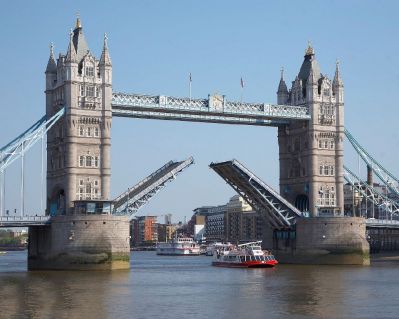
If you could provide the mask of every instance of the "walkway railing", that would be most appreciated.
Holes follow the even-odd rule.
[[[1,216],[0,219],[0,227],[21,227],[36,226],[48,224],[50,219],[50,216]]]
[[[226,100],[224,96],[220,95],[211,95],[206,99],[201,99],[179,98],[160,95],[155,96],[120,93],[113,93],[112,98],[112,116],[154,119],[208,122],[230,124],[238,124],[268,126],[276,126],[288,124],[290,120],[309,120],[311,116],[308,108],[303,106],[275,105],[260,103],[231,102]]]

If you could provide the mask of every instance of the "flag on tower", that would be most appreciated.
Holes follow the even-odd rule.
[[[190,71],[189,74],[189,97],[191,102],[191,98],[192,84],[192,75]]]
[[[240,82],[241,88],[244,88],[244,82],[242,77],[241,76]]]

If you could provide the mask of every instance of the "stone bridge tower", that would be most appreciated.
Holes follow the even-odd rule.
[[[91,53],[84,36],[79,17],[74,30],[70,32],[69,46],[65,55],[60,54],[56,62],[54,56],[53,48],[51,48],[50,56],[46,71],[46,113],[49,118],[65,105],[65,116],[48,132],[47,147],[47,214],[56,215],[69,214],[74,200],[85,199],[108,199],[110,191],[110,140],[112,116],[111,104],[112,94],[112,66],[108,50],[106,34],[104,38],[104,44],[101,56],[99,60]]]
[[[280,193],[293,204],[302,211],[309,212],[311,216],[336,215],[343,215],[343,144],[344,136],[344,94],[343,83],[340,76],[339,64],[337,63],[333,82],[320,72],[320,68],[316,60],[314,49],[309,45],[305,53],[303,62],[298,75],[292,83],[292,88],[288,90],[282,74],[277,93],[278,104],[308,106],[312,119],[308,122],[295,121],[285,126],[279,127],[278,132],[280,167]]]

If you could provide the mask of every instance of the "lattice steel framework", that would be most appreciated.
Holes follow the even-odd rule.
[[[211,95],[206,99],[201,99],[179,98],[160,95],[161,96],[155,96],[119,93],[113,93],[112,100],[112,112],[113,116],[153,119],[172,120],[234,124],[266,126],[277,126],[287,124],[292,120],[309,120],[311,116],[307,107],[298,106],[278,105],[235,102],[230,102],[226,100],[224,96],[215,95]]]
[[[2,172],[13,162],[24,154],[38,141],[43,138],[49,129],[64,115],[65,109],[63,108],[54,115],[48,120],[45,115],[38,121],[12,141],[0,149],[0,172]]]
[[[388,188],[391,191],[397,196],[399,197],[399,179],[397,178],[370,155],[359,143],[347,129],[345,129],[345,134],[351,144],[359,155],[365,162]]]
[[[232,160],[227,162],[215,163],[211,163],[210,167],[219,175],[241,196],[257,211],[263,213],[267,220],[274,229],[284,229],[291,228],[295,223],[297,218],[302,217],[302,213],[287,201],[271,187],[265,183],[253,173],[246,168],[246,167],[236,160]]]
[[[131,220],[134,214],[156,194],[165,187],[167,183],[174,180],[179,173],[194,163],[193,156],[183,161],[178,162],[170,161],[134,186],[114,199],[114,210],[113,214],[118,215],[129,215]]]
[[[373,187],[367,183],[363,181],[348,168],[344,165],[344,177],[346,181],[368,201],[372,202],[376,206],[379,208],[382,208],[392,216],[394,214],[399,216],[399,204],[390,198],[378,191]]]

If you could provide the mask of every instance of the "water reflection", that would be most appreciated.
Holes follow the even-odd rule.
[[[68,272],[56,271],[54,272],[25,272],[0,274],[0,306],[1,312],[0,317],[11,318],[109,318],[106,307],[111,294],[116,293],[122,293],[116,287],[122,282],[126,282],[130,272],[123,271],[117,272]]]
[[[160,318],[164,319],[189,318],[246,319],[285,318],[397,318],[398,308],[393,297],[397,295],[399,283],[399,264],[387,264],[368,267],[279,265],[273,269],[235,269],[214,267],[210,266],[211,258],[205,257],[161,257],[149,252],[132,254],[132,269],[128,271],[102,272],[26,272],[26,253],[12,253],[0,257],[0,318],[134,318]]]

